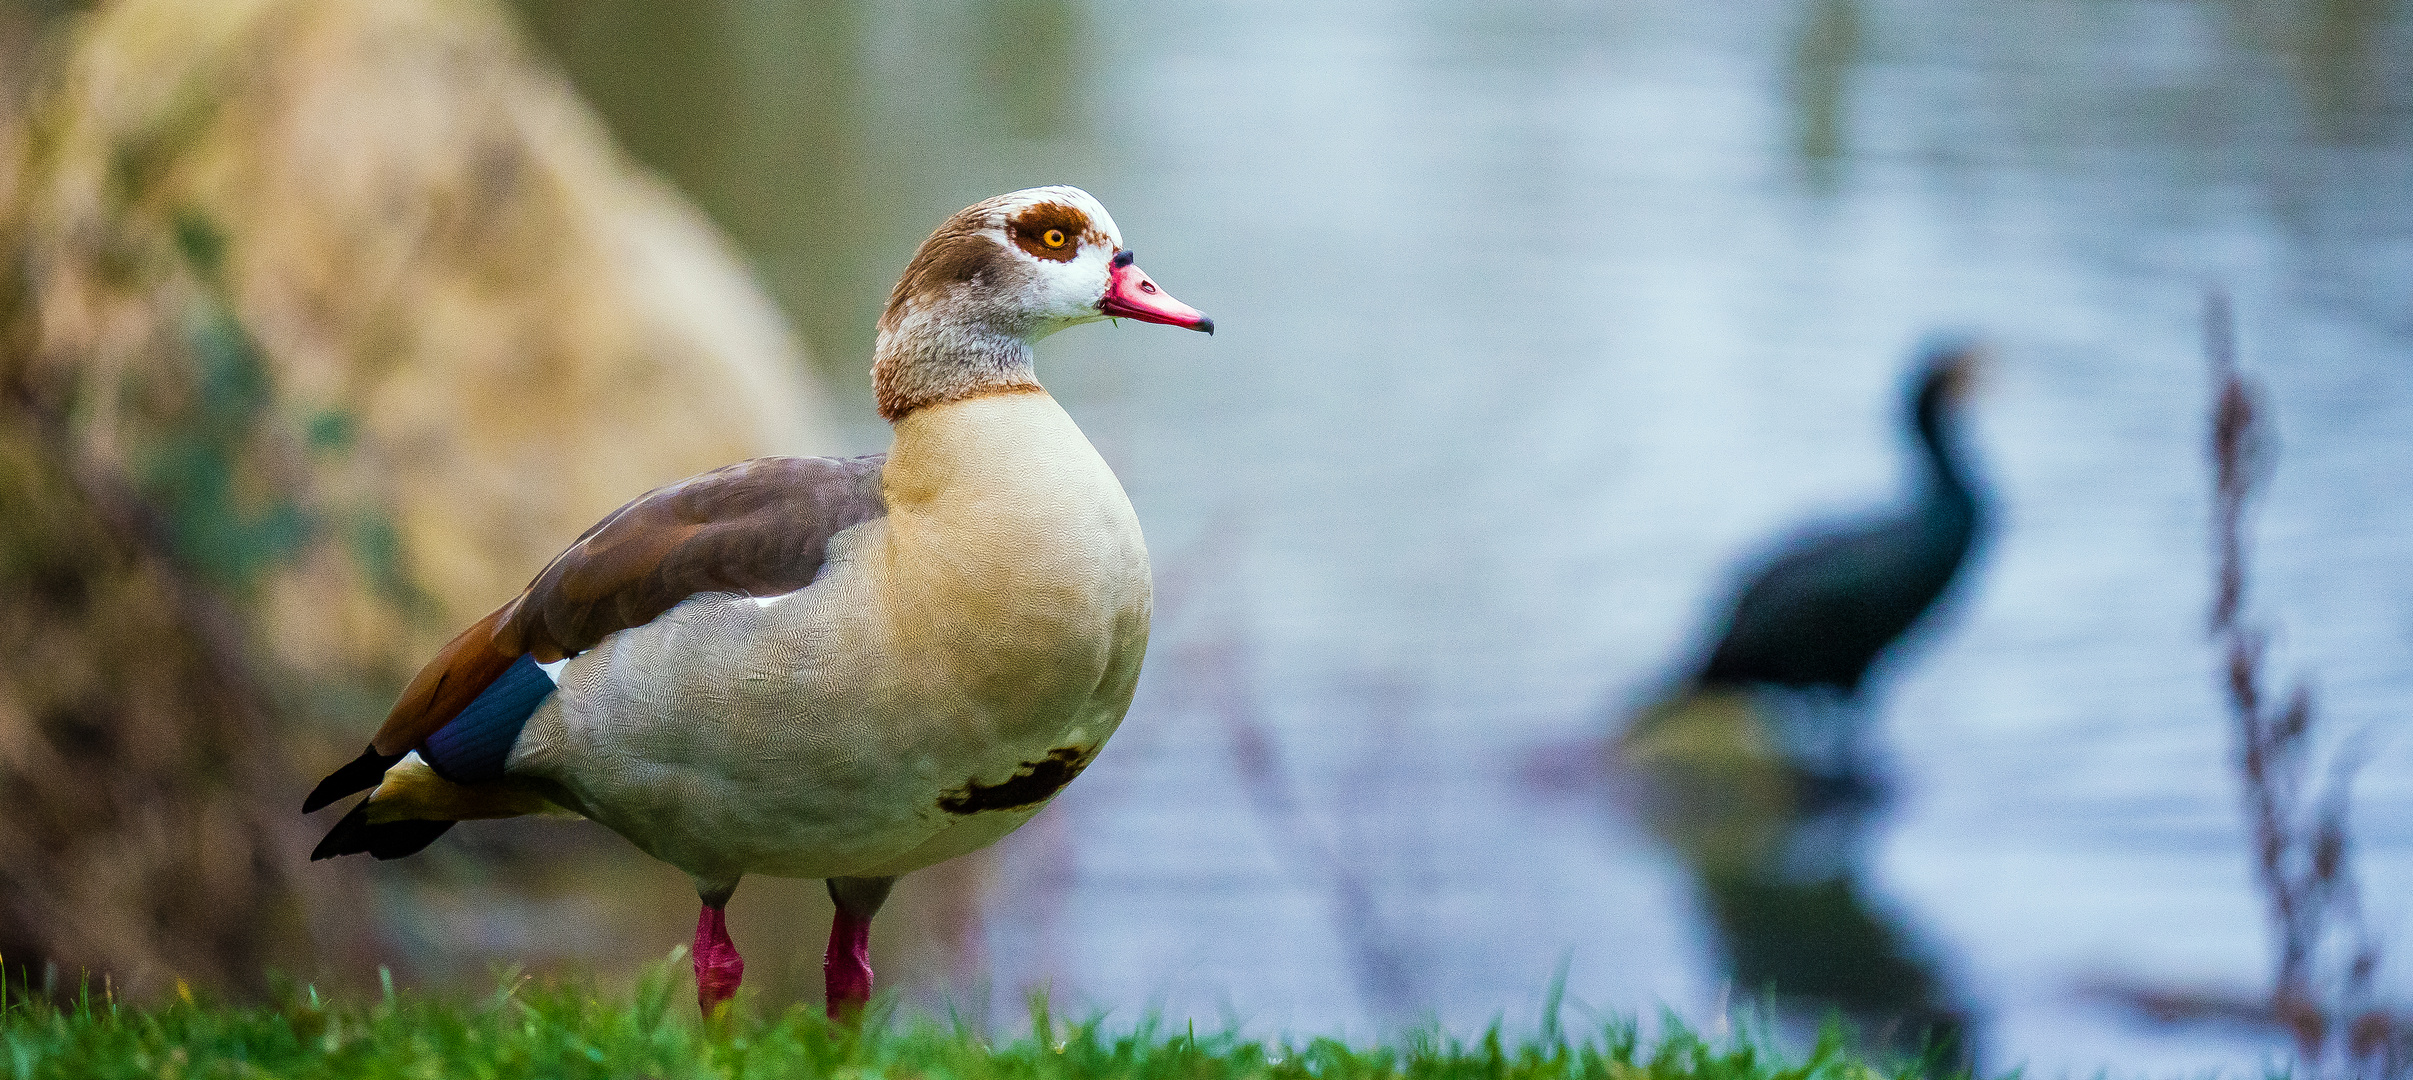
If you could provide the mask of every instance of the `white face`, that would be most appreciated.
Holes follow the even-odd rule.
[[[999,277],[1003,299],[1037,319],[1033,339],[1072,325],[1106,318],[1099,306],[1112,281],[1112,260],[1121,247],[1119,231],[1105,208],[1086,192],[1068,185],[1024,189],[990,200],[990,234],[1005,250],[1011,271]]]
[[[952,215],[920,248],[899,281],[881,321],[882,340],[919,341],[923,346],[981,350],[974,339],[1006,337],[1026,343],[1072,325],[1114,317],[1161,323],[1211,333],[1214,325],[1204,314],[1170,297],[1135,265],[1111,216],[1096,199],[1076,187],[1053,186],[1027,189],[990,199]]]

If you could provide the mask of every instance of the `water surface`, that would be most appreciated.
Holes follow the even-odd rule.
[[[2357,790],[2361,865],[2376,929],[2393,942],[2413,932],[2413,745],[2400,735],[2413,678],[2413,174],[2413,11],[2382,0],[1685,3],[1079,3],[1072,0],[726,0],[664,15],[650,4],[529,0],[529,18],[637,152],[687,187],[751,253],[851,409],[844,451],[885,443],[867,404],[870,324],[912,245],[950,210],[1004,189],[1067,181],[1100,195],[1156,280],[1217,319],[1214,339],[1145,326],[1080,328],[1043,345],[1041,374],[1119,471],[1148,530],[1164,595],[1148,668],[1126,729],[1059,803],[999,848],[947,996],[1011,1008],[1026,985],[1115,1011],[1355,1038],[1429,1017],[1464,1033],[1497,1017],[1528,1031],[1561,962],[1572,998],[1605,1013],[1673,1011],[1712,1027],[1732,1000],[1685,866],[1614,810],[1608,783],[1573,765],[1684,662],[1739,565],[1800,524],[1897,499],[1906,475],[1896,396],[1912,345],[1937,328],[1978,332],[1995,348],[1967,441],[1990,482],[1998,526],[1935,631],[1876,682],[1877,742],[1896,771],[1893,811],[1868,834],[1867,881],[1978,1015],[1984,1062],[2048,1075],[2250,1069],[2281,1045],[2250,1033],[2152,1027],[2082,992],[2100,981],[2257,990],[2269,972],[2206,621],[2207,391],[2199,325],[2208,287],[2235,296],[2246,365],[2268,384],[2283,447],[2257,526],[2255,615],[2276,631],[2275,670],[2314,677],[2327,731],[2372,733]],[[2413,992],[2413,952],[2381,978]]]

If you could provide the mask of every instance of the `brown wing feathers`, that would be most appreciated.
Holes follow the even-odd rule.
[[[822,567],[828,542],[838,531],[883,514],[877,478],[885,455],[853,459],[764,458],[743,462],[647,494],[556,559],[515,604],[496,633],[498,647],[549,662],[586,650],[613,632],[648,622],[690,596],[718,591],[769,597],[807,586]]]
[[[386,768],[456,717],[525,652],[546,663],[584,651],[612,633],[649,622],[690,596],[721,591],[769,597],[809,585],[825,561],[827,544],[839,531],[884,514],[878,479],[885,455],[847,459],[765,458],[743,462],[649,492],[604,519],[557,558],[514,600],[457,635],[411,680],[362,757],[330,777],[306,801],[305,812],[376,784]]]

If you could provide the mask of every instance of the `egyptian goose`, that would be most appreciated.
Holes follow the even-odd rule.
[[[1931,346],[1915,377],[1905,419],[1918,441],[1925,479],[1914,505],[1872,521],[1809,537],[1761,571],[1736,599],[1726,629],[1698,679],[1706,687],[1734,687],[1757,684],[1829,688],[1845,697],[1854,696],[1874,659],[1918,620],[1940,597],[1960,569],[1982,523],[1970,475],[1949,443],[1975,362],[1975,349],[1956,343]]]
[[[327,778],[305,801],[305,813],[373,787],[318,844],[313,860],[362,852],[387,860],[418,852],[457,821],[565,809],[599,822],[691,877],[702,901],[693,953],[700,1005],[708,1014],[736,993],[744,965],[726,930],[722,909],[745,873],[825,879],[837,908],[824,965],[830,1015],[857,1011],[870,993],[869,923],[897,876],[985,846],[1025,822],[1090,763],[1127,713],[1149,632],[1152,578],[1139,526],[1115,475],[1034,376],[1032,342],[1071,325],[1121,317],[1212,332],[1210,319],[1162,291],[1135,264],[1107,210],[1077,187],[1040,187],[992,198],[953,215],[920,245],[879,321],[874,374],[878,408],[894,429],[890,453],[850,459],[762,458],[648,491],[587,531],[514,599],[458,635],[413,679],[362,755]]]

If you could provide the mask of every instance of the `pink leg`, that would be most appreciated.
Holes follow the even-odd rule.
[[[868,954],[871,921],[895,881],[893,877],[872,878],[832,878],[827,881],[828,891],[836,909],[824,962],[827,1015],[833,1020],[850,1021],[859,1016],[870,998],[873,980]]]
[[[726,930],[723,906],[706,903],[699,916],[693,949],[693,960],[701,1012],[708,1017],[735,995],[742,979],[744,963]]]
[[[824,962],[827,1015],[834,1020],[850,1019],[859,1015],[869,1000],[873,982],[873,974],[868,957],[870,918],[853,915],[842,906],[834,918]]]

